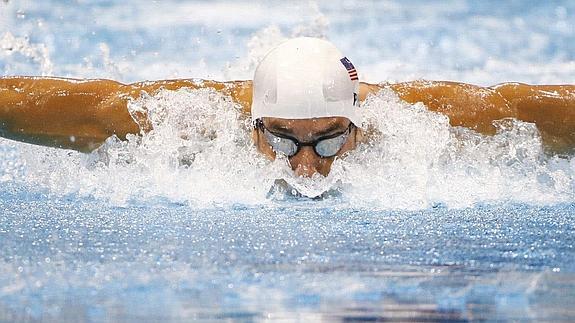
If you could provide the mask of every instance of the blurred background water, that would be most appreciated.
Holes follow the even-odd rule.
[[[499,135],[488,137],[448,125],[447,120],[416,105],[402,104],[391,93],[380,93],[365,104],[366,118],[383,132],[383,137],[337,164],[326,185],[338,182],[323,199],[311,200],[273,189],[274,179],[283,176],[281,160],[273,164],[259,158],[249,143],[249,133],[230,102],[215,93],[183,90],[142,98],[131,107],[167,113],[169,119],[154,120],[155,133],[121,143],[112,139],[95,153],[85,154],[0,140],[0,321],[160,321],[209,320],[254,321],[278,319],[307,321],[435,320],[575,320],[574,182],[575,168],[572,158],[544,155],[536,129],[525,123],[501,124]],[[510,80],[538,84],[575,83],[575,3],[567,1],[322,1],[318,2],[178,1],[8,1],[0,2],[0,68],[4,76],[33,75],[115,79],[124,82],[172,78],[250,79],[257,63],[269,48],[288,37],[304,35],[328,37],[358,66],[361,80],[372,82],[425,79],[462,81],[486,86]],[[200,136],[203,120],[213,120],[214,140]],[[182,152],[195,156],[192,165],[182,165]],[[184,125],[191,141],[182,143],[178,136]]]

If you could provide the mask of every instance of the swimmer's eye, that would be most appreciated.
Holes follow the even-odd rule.
[[[339,135],[335,137],[326,139],[320,140],[315,144],[314,149],[319,156],[326,157],[331,157],[336,155],[345,143],[351,130],[352,129],[348,128],[345,133]]]
[[[289,157],[291,157],[297,154],[302,146],[312,146],[316,154],[323,158],[327,158],[335,156],[344,145],[351,131],[352,124],[349,125],[345,132],[326,138],[319,139],[309,143],[303,143],[298,141],[294,138],[289,138],[270,132],[263,124],[263,122],[260,122],[255,125],[262,130],[266,139],[274,151],[274,152],[283,154]]]
[[[266,129],[263,132],[268,142],[272,148],[276,153],[281,153],[289,157],[295,155],[299,150],[297,143],[291,139],[280,137],[273,134]]]

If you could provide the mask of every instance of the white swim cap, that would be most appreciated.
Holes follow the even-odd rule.
[[[346,117],[357,126],[361,126],[361,117],[359,109],[359,84],[358,75],[352,63],[331,43],[325,40],[307,37],[302,37],[289,40],[280,44],[269,52],[260,63],[256,69],[253,83],[253,96],[251,110],[252,120],[254,121],[262,117],[271,117],[287,119],[305,119],[321,117]]]

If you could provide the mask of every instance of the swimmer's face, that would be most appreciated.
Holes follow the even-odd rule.
[[[276,153],[271,146],[263,129],[266,129],[270,133],[277,136],[294,139],[301,143],[311,143],[322,139],[333,138],[343,134],[348,134],[342,139],[344,142],[340,149],[336,151],[334,156],[328,157],[321,157],[312,146],[302,145],[299,149],[296,154],[288,158],[291,167],[297,176],[311,177],[315,172],[327,177],[334,160],[356,147],[358,140],[361,136],[359,129],[352,125],[348,119],[343,117],[333,117],[306,119],[289,119],[269,118],[262,118],[262,123],[263,127],[256,127],[253,131],[253,138],[258,150],[264,154],[272,160],[276,158]]]

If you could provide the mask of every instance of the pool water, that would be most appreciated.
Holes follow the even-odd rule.
[[[141,322],[202,320],[207,321],[373,321],[382,320],[459,321],[494,320],[575,321],[575,160],[569,156],[546,155],[535,126],[509,119],[497,122],[498,134],[489,137],[450,125],[446,117],[427,111],[423,105],[402,103],[393,93],[383,91],[363,102],[365,122],[377,130],[369,142],[335,164],[328,178],[295,179],[282,158],[270,163],[257,153],[250,140],[249,122],[240,115],[237,105],[211,90],[181,90],[145,95],[130,103],[129,110],[147,109],[155,129],[147,135],[130,137],[124,142],[112,138],[91,154],[41,147],[0,139],[0,322],[27,321],[68,322],[116,321]],[[257,63],[269,48],[286,38],[300,35],[327,36],[357,65],[361,79],[372,82],[438,78],[487,85],[508,81],[536,83],[575,83],[575,5],[567,1],[532,2],[528,1],[351,1],[333,2],[163,1],[8,1],[0,2],[0,67],[5,75],[48,75],[85,78],[110,78],[125,82],[170,78],[249,79]]]

